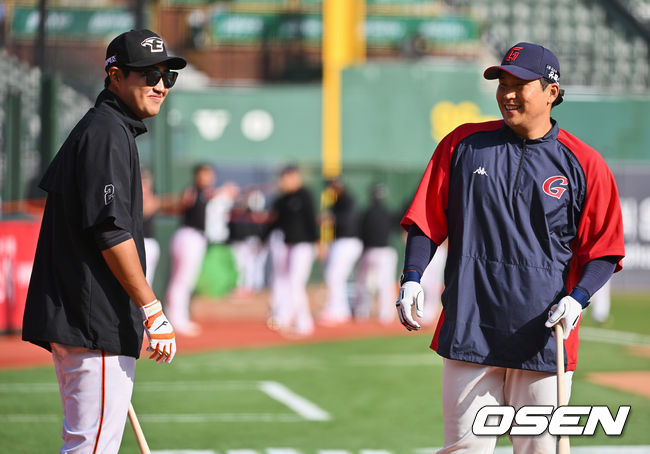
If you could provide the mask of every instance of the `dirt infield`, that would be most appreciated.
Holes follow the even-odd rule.
[[[202,335],[195,337],[177,336],[178,355],[219,350],[300,344],[391,335],[408,335],[407,331],[397,322],[389,325],[382,325],[372,318],[364,321],[355,321],[332,327],[317,326],[314,334],[308,337],[300,338],[287,337],[267,327],[268,293],[263,292],[247,297],[229,297],[220,299],[194,298],[192,305],[192,318],[201,325]],[[13,369],[47,365],[51,364],[51,356],[46,350],[21,340],[19,335],[0,336],[0,369]],[[587,379],[593,383],[644,396],[650,398],[650,389],[646,386],[650,381],[650,371],[637,371],[633,372],[590,373]],[[321,286],[314,286],[309,289],[310,300],[315,314],[319,313],[325,294],[325,289]],[[650,347],[630,347],[635,355],[650,357]],[[434,327],[428,327],[425,332],[432,333]]]
[[[650,398],[650,388],[647,387],[650,382],[650,371],[631,371],[629,372],[613,372],[591,373],[587,375],[587,380],[598,385],[607,386],[622,391]]]
[[[221,299],[195,298],[192,303],[192,318],[201,325],[202,335],[194,337],[177,335],[177,343],[179,354],[242,348],[252,348],[362,338],[366,337],[392,335],[408,335],[407,331],[397,322],[389,325],[381,325],[373,319],[352,322],[332,327],[317,326],[314,334],[308,337],[300,338],[288,337],[267,328],[268,293],[263,292],[247,297],[230,297]],[[46,350],[21,340],[19,335],[0,336],[0,369],[23,368],[51,364],[51,356]],[[309,289],[310,299],[316,315],[324,298],[324,290],[320,285]]]

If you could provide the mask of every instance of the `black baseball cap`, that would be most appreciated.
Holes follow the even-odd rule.
[[[484,78],[490,80],[499,78],[501,71],[504,71],[518,78],[528,81],[543,78],[552,83],[559,83],[560,77],[560,66],[557,57],[548,49],[540,45],[526,42],[520,42],[511,47],[504,56],[500,66],[492,66],[486,69],[483,74]],[[554,104],[555,106],[563,101],[563,90],[561,90]]]
[[[124,66],[134,68],[139,68],[151,66],[162,63],[166,63],[171,70],[185,68],[186,62],[182,57],[173,57],[168,55],[165,43],[159,35],[147,29],[131,30],[121,34],[112,40],[107,48],[105,64],[105,71],[114,66]]]

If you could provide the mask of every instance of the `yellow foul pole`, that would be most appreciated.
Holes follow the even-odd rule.
[[[366,52],[365,39],[365,0],[323,0],[323,13],[322,65],[323,69],[322,94],[322,173],[324,178],[333,178],[339,175],[341,171],[341,71],[348,65],[365,61]]]

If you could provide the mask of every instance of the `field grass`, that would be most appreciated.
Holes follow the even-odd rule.
[[[186,449],[211,450],[222,453],[237,450],[256,450],[263,453],[266,448],[293,448],[306,454],[324,450],[344,450],[348,452],[383,450],[393,453],[413,453],[420,449],[442,446],[442,430],[440,396],[440,375],[442,363],[436,354],[428,350],[430,333],[406,336],[179,356],[171,366],[161,366],[145,360],[138,361],[133,402],[152,450]],[[60,444],[61,408],[53,369],[47,368],[0,371],[0,451],[15,454],[38,454],[55,451]],[[589,338],[581,342],[579,368],[574,377],[572,404],[609,405],[613,410],[623,403],[633,406],[623,436],[619,438],[608,437],[599,429],[594,437],[572,438],[572,445],[650,445],[650,399],[590,383],[586,379],[588,372],[650,370],[650,359],[633,354],[628,346]],[[640,333],[641,340],[650,334],[648,323],[650,308],[645,297],[619,296],[614,302],[610,329]],[[305,399],[328,414],[329,420],[310,420],[263,390],[270,383]],[[121,453],[136,453],[137,449],[131,430],[127,425]],[[585,316],[585,326],[593,324]],[[499,444],[509,444],[506,438]]]

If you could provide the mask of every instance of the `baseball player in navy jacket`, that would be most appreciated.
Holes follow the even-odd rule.
[[[143,200],[139,159],[135,137],[147,131],[142,119],[157,115],[178,74],[169,70],[185,68],[186,62],[182,58],[168,56],[163,40],[150,30],[132,30],[116,37],[107,47],[105,88],[99,95],[95,104],[74,128],[51,163],[39,185],[48,193],[27,297],[22,338],[51,351],[59,385],[64,415],[61,453],[118,453],[132,391],[136,360],[139,356],[144,332],[148,336],[150,357],[158,362],[171,362],[176,351],[174,330],[162,311],[162,307],[145,278],[145,254],[143,234]]]
[[[553,53],[540,45],[522,42],[509,49],[500,64],[484,71],[485,79],[498,79],[496,97],[503,120],[459,126],[439,143],[430,161],[411,204],[400,224],[408,231],[404,270],[397,306],[400,321],[409,330],[421,329],[411,311],[422,317],[423,292],[418,280],[439,245],[448,238],[443,309],[431,346],[445,359],[442,375],[443,412],[445,440],[442,452],[493,452],[497,437],[474,436],[471,427],[478,409],[487,405],[556,405],[555,346],[551,327],[560,322],[564,328],[568,392],[576,365],[580,314],[592,295],[620,268],[624,252],[622,220],[615,180],[601,156],[582,141],[562,129],[551,117],[551,108],[563,101],[559,62]],[[546,433],[536,437],[511,437],[515,453],[555,453],[555,438]]]

